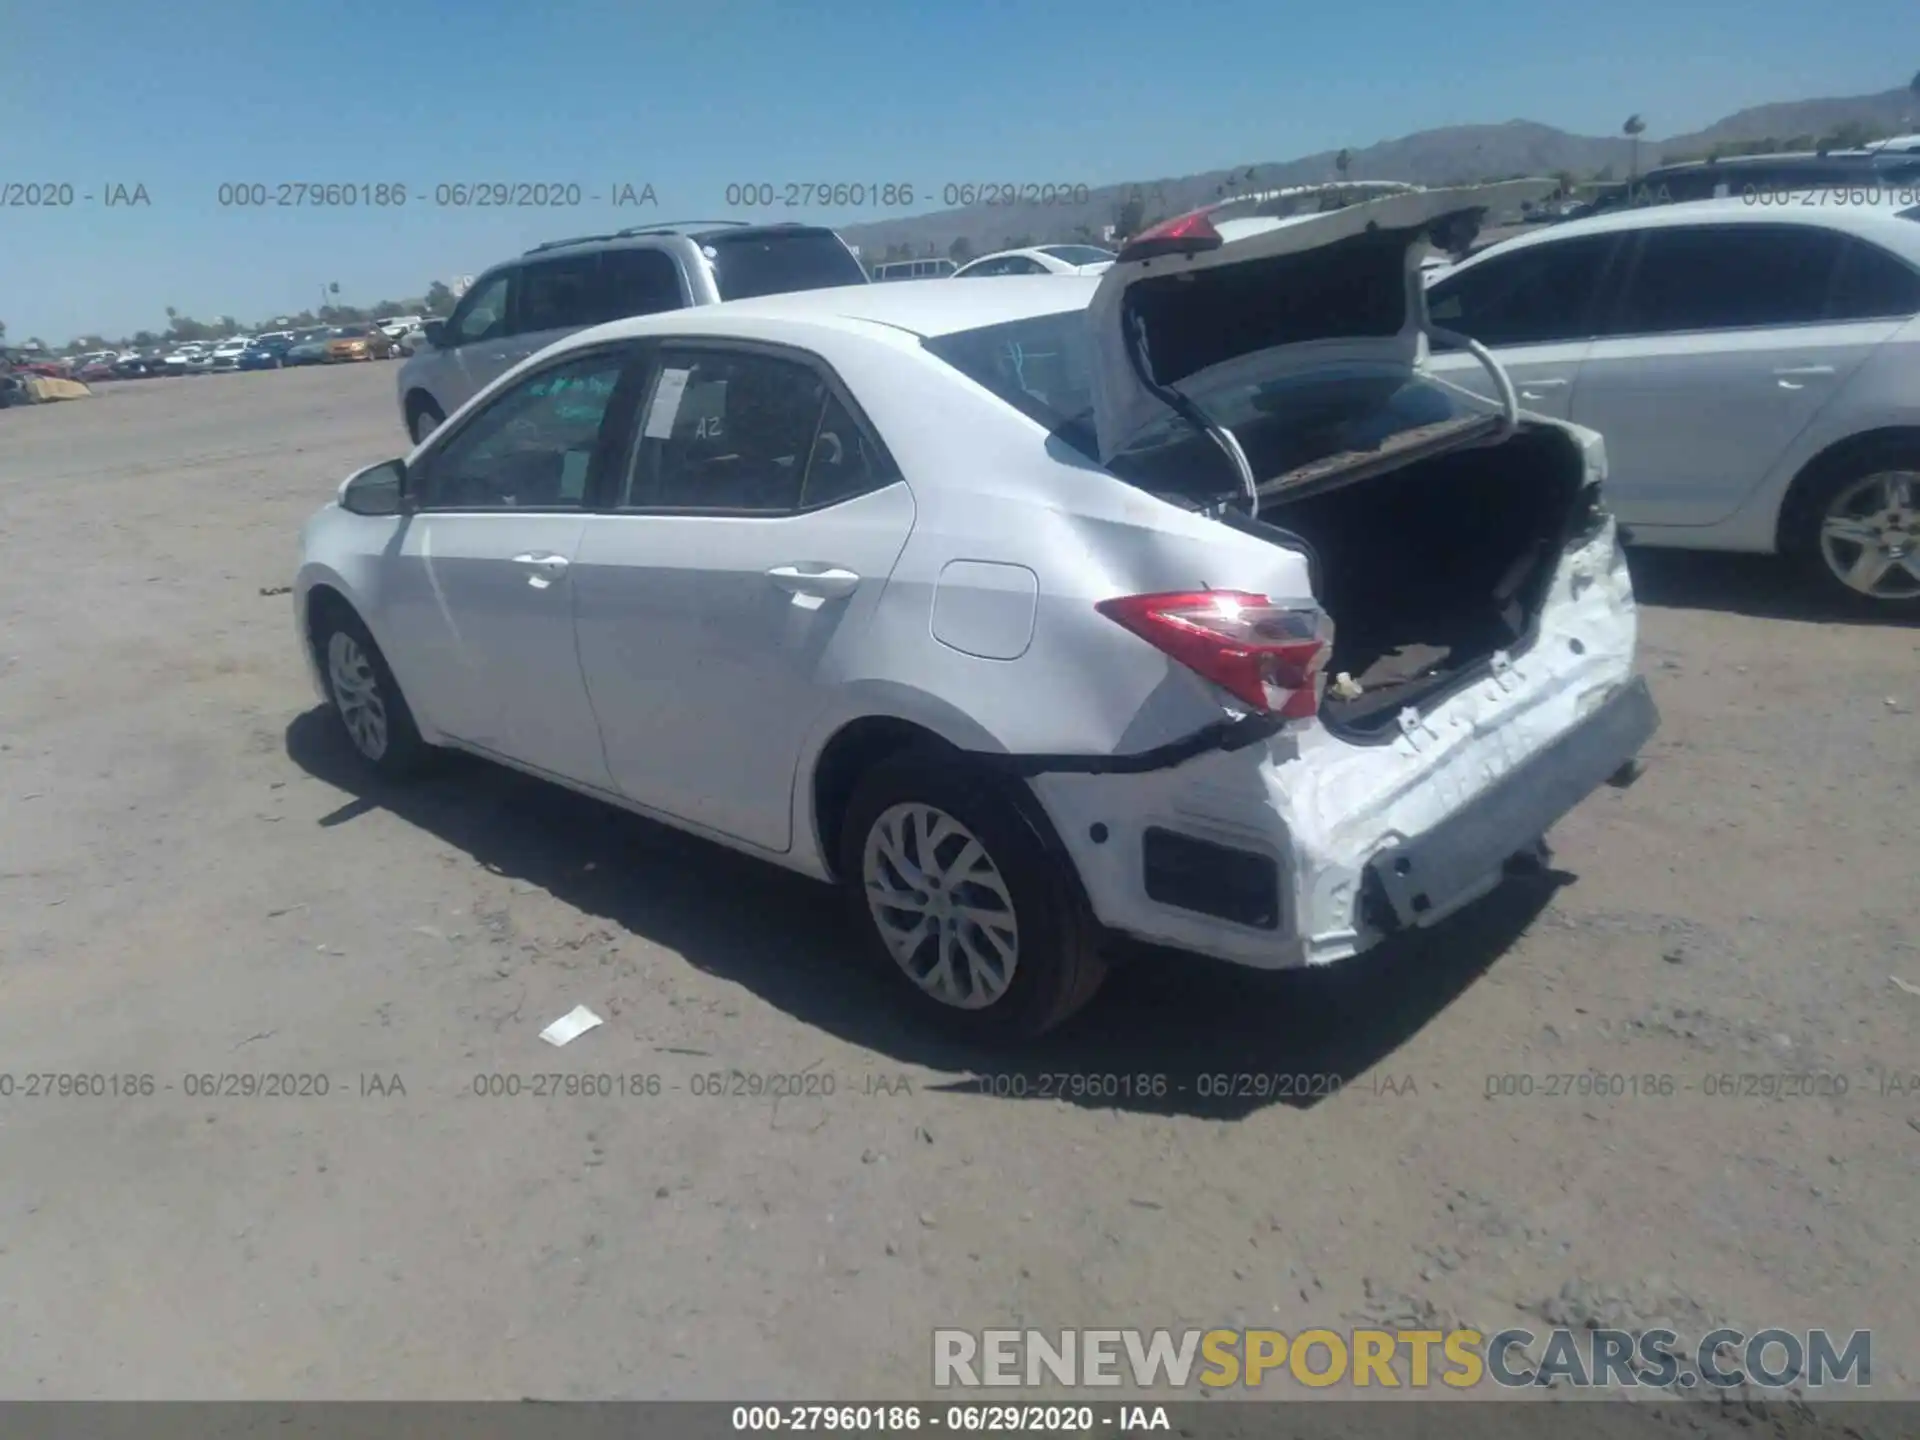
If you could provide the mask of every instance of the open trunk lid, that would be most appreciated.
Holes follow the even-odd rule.
[[[1553,180],[1523,180],[1473,186],[1421,190],[1382,182],[1310,187],[1234,199],[1170,220],[1131,240],[1105,275],[1089,307],[1095,431],[1101,460],[1108,463],[1148,427],[1181,418],[1216,430],[1227,427],[1208,413],[1210,394],[1320,366],[1355,364],[1411,374],[1426,357],[1428,324],[1419,263],[1429,244],[1449,253],[1463,251],[1484,218],[1554,192]]]

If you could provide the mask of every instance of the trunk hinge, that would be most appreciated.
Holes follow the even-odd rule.
[[[1428,738],[1438,738],[1438,732],[1428,726],[1417,708],[1410,706],[1399,711],[1396,717],[1400,728],[1415,753],[1420,753]]]
[[[1493,679],[1503,692],[1511,693],[1523,683],[1523,678],[1515,668],[1507,651],[1498,649],[1489,658],[1489,664]]]

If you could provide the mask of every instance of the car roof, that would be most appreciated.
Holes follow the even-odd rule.
[[[806,322],[847,329],[878,325],[926,338],[1042,315],[1086,308],[1098,287],[1100,276],[1054,275],[1005,277],[991,287],[954,287],[934,284],[859,285],[783,293],[618,320],[585,333],[597,341],[666,333],[696,334],[709,329],[715,334],[737,334],[737,320],[758,318]]]
[[[1920,226],[1899,217],[1912,204],[1884,196],[1878,203],[1804,204],[1761,204],[1748,197],[1732,196],[1626,208],[1588,217],[1546,224],[1487,247],[1461,262],[1462,267],[1494,252],[1506,253],[1538,243],[1583,236],[1710,222],[1714,224],[1773,223],[1801,224],[1881,235],[1900,234],[1911,228],[1920,239]],[[1796,187],[1787,193],[1817,197],[1827,193],[1816,187]],[[1888,230],[1889,224],[1897,221],[1902,230]]]
[[[789,222],[770,224],[706,220],[635,226],[618,231],[543,242],[502,265],[557,252],[584,253],[625,248],[647,248],[676,240],[698,244],[719,235],[752,239],[779,235],[836,234],[829,227]]]

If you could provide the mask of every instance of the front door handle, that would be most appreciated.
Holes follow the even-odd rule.
[[[817,597],[822,599],[837,598],[850,594],[859,584],[861,577],[855,572],[842,568],[827,566],[790,564],[772,567],[765,573],[772,582],[793,594]]]
[[[1518,387],[1518,393],[1521,399],[1538,400],[1546,397],[1539,392],[1562,389],[1570,383],[1566,377],[1545,377],[1527,380]]]
[[[513,563],[529,570],[528,583],[532,588],[544,589],[565,576],[570,562],[566,557],[548,552],[528,552],[513,557]]]

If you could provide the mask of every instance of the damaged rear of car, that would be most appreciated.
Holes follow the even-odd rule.
[[[1494,888],[1512,860],[1542,854],[1546,829],[1594,789],[1627,769],[1658,723],[1646,686],[1633,676],[1636,610],[1617,530],[1600,497],[1606,456],[1597,434],[1521,412],[1498,364],[1474,343],[1432,329],[1420,267],[1430,252],[1463,250],[1482,219],[1553,188],[1550,181],[1448,190],[1403,190],[1346,201],[1221,206],[1172,221],[1133,240],[1103,278],[1087,310],[929,340],[928,347],[1135,489],[1186,515],[1142,563],[1107,562],[1118,593],[1094,607],[1211,691],[1213,721],[1146,754],[1007,756],[1042,802],[1100,920],[1115,931],[1264,968],[1339,960],[1402,928],[1431,924]],[[1475,351],[1505,402],[1494,405],[1425,372],[1431,338]]]

